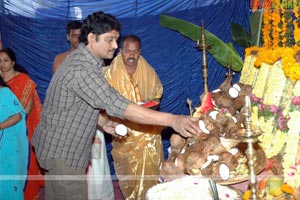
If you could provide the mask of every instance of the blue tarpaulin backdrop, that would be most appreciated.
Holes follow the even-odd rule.
[[[121,36],[127,34],[136,34],[142,39],[142,54],[158,73],[164,87],[164,93],[160,110],[177,114],[188,114],[189,110],[186,102],[187,98],[191,99],[194,107],[199,105],[201,95],[203,91],[202,66],[202,52],[197,51],[194,42],[177,32],[160,26],[159,18],[160,14],[164,14],[185,20],[198,25],[203,21],[206,29],[225,42],[232,42],[229,23],[233,22],[248,27],[250,13],[249,0],[21,0],[0,0],[0,23],[1,38],[4,46],[12,48],[16,53],[18,63],[22,65],[28,70],[31,77],[38,85],[38,92],[43,102],[52,73],[52,63],[55,55],[70,48],[66,38],[65,26],[71,20],[81,20],[91,13],[101,10],[117,17],[122,25]],[[208,53],[208,78],[210,90],[216,89],[225,78],[226,69],[217,63]],[[235,46],[242,58],[243,58],[243,49]],[[239,74],[235,75],[235,81],[239,80]]]

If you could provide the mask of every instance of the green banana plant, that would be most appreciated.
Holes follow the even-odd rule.
[[[262,19],[262,15],[263,11],[256,11],[251,14],[250,19],[250,32],[248,33],[246,29],[242,26],[238,24],[234,23],[231,23],[231,33],[233,41],[238,45],[244,48],[247,48],[253,46],[260,46],[261,44],[261,37]]]
[[[243,64],[243,60],[234,48],[231,43],[227,44],[222,41],[218,37],[206,30],[205,31],[206,45],[212,47],[207,50],[215,60],[223,66],[226,67],[230,64],[232,70],[238,72],[242,70]],[[201,38],[201,33],[202,27],[196,25],[192,23],[176,18],[161,14],[160,17],[160,25],[162,26],[179,32],[186,37],[196,42]]]

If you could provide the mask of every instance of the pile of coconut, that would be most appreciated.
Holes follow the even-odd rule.
[[[214,108],[203,112],[203,104],[194,111],[193,116],[199,119],[197,122],[202,133],[198,136],[193,138],[184,138],[178,134],[174,133],[170,139],[171,146],[170,146],[168,159],[163,162],[161,166],[160,175],[163,181],[173,180],[180,177],[188,175],[200,175],[207,176],[217,181],[228,181],[233,179],[235,175],[244,174],[248,175],[247,158],[244,151],[236,146],[239,142],[238,138],[245,133],[245,117],[244,113],[245,107],[245,96],[250,96],[252,92],[252,86],[238,82],[232,85],[232,76],[228,75],[225,80],[218,88],[210,93],[210,98]],[[260,159],[258,157],[263,155],[259,155],[255,158]]]

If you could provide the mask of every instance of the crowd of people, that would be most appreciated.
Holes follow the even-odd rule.
[[[135,35],[125,36],[122,41],[119,55],[114,58],[120,36],[121,24],[114,16],[100,11],[87,16],[83,22],[69,23],[67,29],[67,38],[70,43],[70,50],[55,57],[53,65],[53,75],[47,91],[43,107],[36,91],[37,86],[30,78],[24,68],[17,64],[16,57],[11,49],[5,48],[0,51],[0,93],[10,93],[0,100],[3,105],[0,109],[0,159],[4,159],[8,155],[18,154],[9,161],[19,167],[7,169],[0,165],[0,169],[3,174],[23,175],[20,179],[0,181],[6,187],[0,187],[0,195],[8,195],[14,186],[18,188],[14,198],[5,199],[38,199],[39,189],[45,187],[46,200],[59,199],[114,199],[113,190],[110,178],[100,178],[93,186],[88,179],[93,175],[109,175],[109,171],[103,134],[110,134],[114,137],[112,153],[117,176],[124,199],[145,199],[145,193],[147,189],[158,183],[159,167],[163,159],[163,153],[160,132],[165,127],[171,127],[176,132],[185,137],[191,137],[201,132],[191,116],[177,115],[146,108],[142,104],[150,101],[159,103],[163,91],[163,87],[156,72],[141,55],[141,39]],[[120,136],[116,133],[115,129],[118,124],[125,124],[129,133],[125,136]],[[106,67],[103,59],[113,59],[111,64]],[[11,107],[12,112],[2,111],[3,107]],[[21,155],[17,148],[24,148]],[[38,179],[30,179],[34,176]],[[12,132],[9,137],[8,131]],[[102,190],[96,188],[107,188]]]

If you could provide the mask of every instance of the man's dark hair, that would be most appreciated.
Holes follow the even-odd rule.
[[[82,22],[78,21],[72,21],[68,23],[67,26],[66,30],[67,34],[69,34],[71,30],[80,29],[82,25]]]
[[[113,16],[109,14],[107,14],[101,11],[99,11],[87,16],[87,17],[83,22],[81,30],[80,41],[86,45],[88,44],[87,37],[89,33],[92,33],[96,35],[96,36],[109,32],[113,30],[120,32],[121,28],[121,25],[119,21]]]
[[[121,42],[120,46],[122,49],[125,41],[138,42],[141,49],[141,41],[139,37],[135,35],[127,35],[123,37]]]

